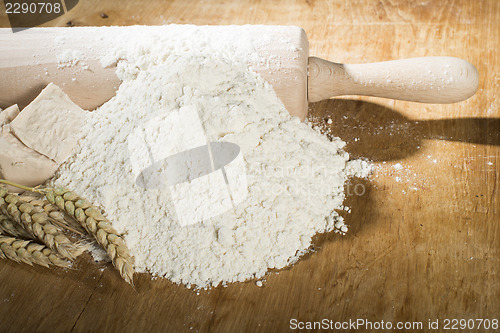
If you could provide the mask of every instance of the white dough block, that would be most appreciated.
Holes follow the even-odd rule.
[[[27,147],[10,132],[7,130],[0,134],[0,178],[8,180],[22,185],[31,186],[40,185],[53,176],[58,167],[55,162],[48,158]]]
[[[51,83],[28,105],[24,108],[16,118],[12,121],[11,126],[13,133],[27,146],[51,159],[59,164],[65,161],[71,153],[80,135],[81,129],[86,117],[86,112],[70,100],[70,98],[57,86]]]
[[[2,111],[1,109],[0,112],[0,127],[4,125],[8,124],[16,118],[19,113],[19,109],[17,105],[18,104],[15,104]]]

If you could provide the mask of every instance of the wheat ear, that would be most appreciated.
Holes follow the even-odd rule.
[[[37,264],[46,267],[53,265],[66,268],[71,266],[70,262],[62,258],[53,251],[45,246],[40,244],[34,243],[28,240],[21,240],[14,237],[10,237],[0,234],[0,258],[5,259],[9,259],[18,262],[22,262],[30,265]]]
[[[64,211],[60,211],[58,207],[48,202],[45,197],[41,197],[33,193],[31,195],[26,193],[20,194],[19,200],[29,203],[34,206],[36,212],[45,212],[50,218],[51,222],[67,230],[77,234],[81,236],[88,236],[86,230],[76,221],[72,218],[67,215]]]
[[[23,227],[16,223],[12,221],[9,217],[5,215],[0,213],[0,234],[9,235],[15,237],[27,239],[32,239],[32,238],[31,234],[26,231]]]
[[[19,200],[19,196],[14,194],[5,194],[5,188],[0,188],[0,211],[14,222],[23,227],[28,234],[44,243],[47,247],[64,257],[73,260],[84,252],[86,248],[80,244],[75,244],[56,226],[50,222],[49,217],[45,212],[37,212],[34,206],[28,203]]]
[[[128,283],[133,285],[134,264],[133,259],[123,239],[111,225],[110,221],[104,217],[99,209],[80,196],[73,192],[63,188],[33,188],[24,186],[0,179],[0,183],[14,186],[25,190],[43,194],[50,203],[55,205],[60,209],[64,211],[81,224],[89,234],[91,234],[96,240],[105,250],[111,258],[114,265],[118,270],[123,279]]]
[[[133,277],[134,271],[133,260],[123,239],[111,225],[110,221],[104,217],[99,209],[75,193],[63,188],[57,188],[55,189],[45,189],[41,190],[45,195],[48,201],[75,218],[97,241],[104,248],[111,258],[114,265],[118,270],[126,282],[133,285]]]

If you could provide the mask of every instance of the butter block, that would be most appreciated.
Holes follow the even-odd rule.
[[[10,123],[16,118],[19,113],[20,112],[18,107],[17,104],[16,104],[9,107],[4,110],[0,110],[0,127]]]
[[[70,155],[80,136],[82,126],[86,118],[86,112],[74,103],[70,99],[59,87],[51,82],[29,105],[25,107],[15,119],[11,123],[12,132],[28,147],[46,156],[59,164],[63,163]]]
[[[54,175],[59,165],[45,156],[27,147],[8,130],[0,133],[0,178],[4,179],[27,186],[34,186],[42,184]]]

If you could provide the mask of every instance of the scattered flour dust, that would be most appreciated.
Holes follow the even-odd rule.
[[[329,231],[346,232],[347,228],[337,210],[344,209],[344,184],[350,175],[365,177],[372,171],[370,164],[358,160],[350,162],[348,154],[342,150],[344,142],[337,138],[330,140],[288,114],[270,85],[241,62],[237,49],[227,48],[215,56],[203,35],[193,33],[190,37],[161,34],[153,38],[127,36],[126,43],[117,42],[115,53],[105,58],[119,60],[117,74],[123,81],[115,97],[93,112],[85,126],[77,151],[59,170],[51,183],[70,188],[102,207],[117,230],[125,234],[125,240],[134,257],[137,271],[150,273],[190,287],[202,288],[263,277],[270,268],[280,269],[293,263],[307,251],[315,234]],[[168,190],[147,189],[137,185],[130,156],[128,139],[139,125],[158,117],[165,117],[184,109],[196,109],[208,142],[231,142],[240,146],[246,171],[248,194],[245,200],[219,215],[185,226],[180,225]],[[174,138],[186,134],[173,127],[168,135]]]
[[[58,68],[69,67],[76,65],[80,61],[84,60],[84,57],[82,52],[78,50],[71,50],[67,49],[56,57],[58,64]]]

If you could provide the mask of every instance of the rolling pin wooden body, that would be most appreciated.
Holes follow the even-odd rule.
[[[344,65],[309,56],[309,47],[307,37],[303,29],[295,27],[257,26],[208,26],[204,27],[186,26],[157,26],[151,27],[84,27],[62,28],[34,28],[15,33],[8,29],[0,29],[0,107],[18,104],[21,108],[28,104],[48,83],[53,82],[62,88],[76,104],[91,111],[113,97],[120,83],[114,66],[103,67],[100,60],[113,49],[118,36],[141,33],[145,35],[166,32],[170,29],[185,29],[187,38],[192,34],[203,33],[209,38],[223,38],[229,33],[233,33],[246,40],[240,44],[231,40],[225,45],[237,49],[241,44],[243,60],[273,86],[276,93],[290,113],[303,119],[307,116],[307,103],[342,95],[365,95],[428,103],[452,103],[467,99],[474,94],[478,86],[478,73],[474,66],[463,60],[450,57],[427,57],[368,64]],[[256,47],[256,54],[244,54],[244,46],[247,41]]]

